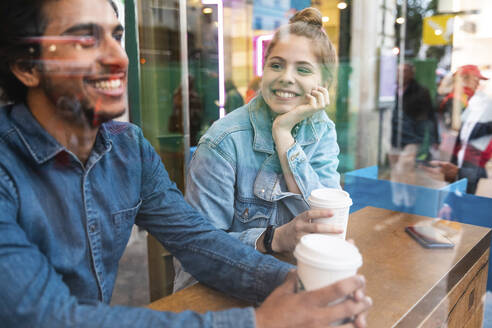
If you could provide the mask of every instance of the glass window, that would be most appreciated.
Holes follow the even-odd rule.
[[[177,1],[171,10],[164,11],[166,29],[148,19],[145,9],[145,1],[139,1],[141,55],[147,58],[146,64],[142,66],[142,92],[153,96],[144,96],[142,112],[149,112],[147,127],[144,118],[143,129],[161,151],[163,158],[183,158],[188,149],[174,147],[189,133],[192,153],[201,136],[208,134],[213,123],[259,97],[264,70],[282,70],[284,63],[264,63],[266,51],[275,31],[297,12],[309,7],[317,8],[321,14],[321,29],[329,38],[336,52],[337,63],[324,112],[334,125],[339,153],[336,157],[341,186],[353,196],[352,214],[368,206],[396,211],[405,215],[421,215],[435,220],[428,224],[441,226],[439,233],[446,235],[459,247],[459,225],[448,224],[435,218],[471,223],[468,218],[482,217],[484,203],[475,207],[464,205],[467,197],[490,194],[489,174],[492,145],[490,104],[492,95],[488,78],[492,76],[489,48],[492,44],[489,19],[492,8],[487,1],[386,0],[374,1],[334,1],[279,0],[268,2],[258,0],[204,1],[188,0],[186,4],[187,72],[190,81],[184,90],[178,90],[184,69],[179,41],[181,35]],[[187,161],[171,161],[179,168],[176,179],[181,179],[190,167]],[[187,110],[189,119],[189,132],[180,124],[171,124],[174,115],[179,123]],[[389,215],[369,233],[376,233],[393,222]],[[278,166],[280,193],[289,190]],[[441,269],[455,265],[452,259],[443,260]],[[188,97],[188,108],[178,100],[181,94]],[[486,219],[472,222],[482,226],[491,226]],[[469,210],[469,215],[460,216],[461,205]],[[200,175],[211,174],[204,168],[200,168]],[[416,257],[413,269],[420,265]],[[312,43],[314,55],[318,44]],[[255,172],[249,179],[259,179]],[[268,220],[256,223],[263,227]],[[239,206],[236,196],[234,206]]]
[[[80,300],[140,306],[194,284],[194,279],[162,245],[178,252],[201,244],[207,255],[234,260],[235,247],[214,248],[223,236],[226,247],[235,242],[295,264],[294,251],[303,236],[319,232],[354,250],[344,239],[352,239],[362,256],[362,261],[335,260],[345,271],[352,263],[367,280],[366,293],[375,300],[367,319],[369,327],[417,326],[492,327],[492,284],[490,263],[492,186],[492,0],[124,0],[32,1],[4,0],[0,2],[0,175],[0,267],[0,277],[11,279],[0,288],[13,299],[30,299],[29,293],[68,295],[66,286]],[[40,265],[42,272],[58,272],[48,283],[34,283]],[[130,280],[116,280],[119,262],[121,270],[140,271]],[[205,262],[194,273],[197,277],[214,279]],[[185,235],[197,227],[217,235],[212,242],[202,239],[202,230]],[[140,266],[127,257],[148,258],[149,273]],[[35,310],[22,313],[49,313],[54,303],[40,297],[48,311]],[[296,291],[309,288],[300,270]],[[339,248],[317,247],[327,254],[343,255]],[[172,235],[173,241],[149,239],[146,230],[163,239]],[[135,294],[150,283],[150,294]],[[8,313],[20,313],[11,300]],[[200,260],[184,262],[185,267],[201,264]],[[210,229],[212,225],[234,238]],[[102,319],[107,309],[98,305]]]

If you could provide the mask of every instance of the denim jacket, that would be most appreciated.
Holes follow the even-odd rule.
[[[186,203],[178,189],[170,180],[158,155],[144,138],[139,128],[127,123],[108,122],[102,125],[88,161],[84,164],[43,129],[24,105],[0,107],[0,319],[2,327],[201,327],[255,327],[255,320],[253,308],[237,309],[199,314],[189,311],[178,314],[153,311],[149,309],[109,306],[119,262],[134,223],[146,229],[183,263],[184,267],[202,282],[224,292],[254,302],[260,302],[272,289],[283,281],[290,266],[243,246],[227,234],[213,227],[208,220]]]
[[[281,226],[309,208],[307,200],[312,190],[322,187],[340,188],[340,177],[337,172],[339,148],[337,144],[335,127],[324,111],[319,112],[297,125],[293,132],[295,143],[287,152],[289,167],[302,194],[298,195],[288,191],[272,136],[272,116],[270,110],[260,95],[247,104],[235,110],[215,123],[200,140],[190,165],[186,188],[186,201],[208,217],[213,225],[227,232],[247,245],[255,247],[256,241],[268,225]],[[175,290],[189,283],[189,279],[182,277],[184,274],[177,264],[177,272]]]

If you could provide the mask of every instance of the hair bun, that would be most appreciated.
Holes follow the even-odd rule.
[[[322,16],[321,12],[317,9],[312,7],[309,7],[299,11],[293,16],[289,19],[289,23],[303,22],[308,24],[313,25],[319,28],[322,28]]]

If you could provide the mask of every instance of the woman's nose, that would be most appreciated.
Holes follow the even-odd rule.
[[[287,84],[292,84],[295,82],[294,75],[291,69],[287,68],[285,69],[284,69],[279,79],[280,82]]]

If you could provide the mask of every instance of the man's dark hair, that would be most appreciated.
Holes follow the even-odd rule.
[[[40,56],[40,49],[39,44],[29,44],[25,42],[25,37],[35,37],[43,34],[47,24],[42,16],[42,7],[45,0],[2,0],[0,3],[0,87],[4,91],[3,96],[4,100],[16,102],[21,102],[25,100],[27,89],[11,72],[10,65],[16,62],[32,67],[34,60]]]
[[[34,67],[35,60],[40,57],[40,47],[39,43],[30,43],[26,42],[26,38],[43,36],[47,23],[42,10],[44,4],[48,1],[57,1],[55,0],[0,0],[0,87],[3,91],[0,95],[5,101],[11,101],[16,103],[25,101],[27,91],[27,87],[19,81],[11,71],[10,66],[16,62],[28,69]],[[117,14],[118,14],[117,8],[113,1],[108,0]]]

